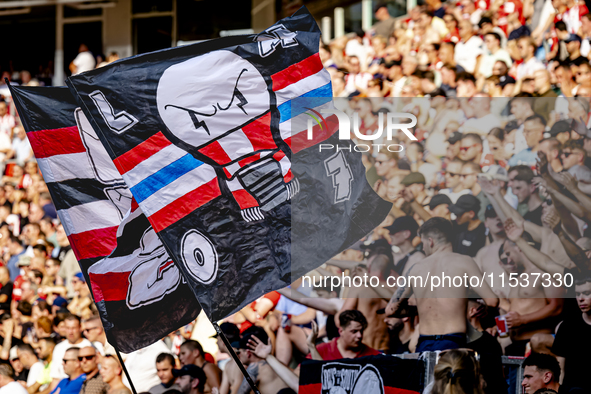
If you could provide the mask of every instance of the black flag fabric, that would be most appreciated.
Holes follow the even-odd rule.
[[[228,37],[133,57],[69,78],[67,83],[94,127],[114,163],[138,204],[190,285],[204,310],[212,321],[224,318],[266,293],[292,283],[292,273],[300,275],[312,270],[368,233],[388,214],[391,204],[380,199],[367,184],[360,154],[348,151],[337,156],[341,167],[333,167],[327,161],[334,153],[311,153],[337,129],[334,118],[327,118],[319,137],[303,143],[305,132],[293,136],[292,120],[302,112],[294,111],[293,98],[310,98],[312,111],[332,103],[332,93],[329,74],[323,67],[318,53],[320,32],[314,18],[303,8],[292,16],[282,20],[258,35]],[[335,176],[340,168],[349,172],[346,198],[336,199],[342,188]],[[296,168],[291,165],[299,156],[306,162]],[[350,148],[351,141],[341,141]]]
[[[10,86],[12,95],[41,171],[73,250],[91,290],[109,340],[119,350],[129,352],[145,347],[195,319],[201,310],[191,290],[181,280],[180,275],[146,218],[134,203],[130,192],[68,88],[30,87]]]

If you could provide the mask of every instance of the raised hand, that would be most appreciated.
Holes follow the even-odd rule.
[[[519,225],[514,222],[513,219],[510,218],[505,221],[504,225],[506,234],[509,239],[515,242],[521,237],[524,231],[523,226],[523,224]]]
[[[578,186],[578,182],[575,177],[571,174],[567,172],[563,172],[556,174],[556,175],[555,180],[565,186],[568,190],[573,190],[577,188]]]
[[[415,197],[413,193],[410,189],[405,187],[400,193],[400,197],[404,199],[405,201],[410,203],[411,202],[415,199]]]
[[[559,215],[555,208],[551,207],[553,208],[549,208],[545,209],[542,215],[541,219],[544,226],[554,231],[555,231],[560,228],[560,226],[561,220]]]
[[[308,346],[315,346],[318,335],[318,326],[315,321],[313,321],[311,322],[312,326],[312,330],[310,334],[309,334],[307,338],[307,342]]]
[[[260,339],[255,336],[251,336],[247,344],[248,348],[258,357],[262,359],[266,359],[270,355],[272,351],[272,346],[269,338],[267,344],[264,344]]]
[[[547,173],[548,171],[548,161],[547,157],[545,153],[541,151],[538,151],[538,158],[537,162],[536,167],[538,174],[542,175]]]
[[[484,192],[493,195],[497,192],[500,191],[501,186],[497,180],[490,180],[484,177],[478,177],[478,182]]]

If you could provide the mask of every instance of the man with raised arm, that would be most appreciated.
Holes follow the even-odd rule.
[[[386,313],[390,316],[406,303],[411,295],[415,293],[420,324],[419,329],[420,335],[416,352],[461,348],[466,345],[467,287],[461,286],[456,287],[452,283],[445,281],[444,277],[464,276],[481,278],[482,274],[471,257],[453,253],[451,239],[453,232],[453,226],[451,222],[442,218],[432,218],[423,224],[419,230],[425,253],[427,257],[415,265],[409,274],[406,286],[399,287],[386,308]],[[484,280],[480,287],[474,287],[475,291],[482,297],[487,305],[496,307],[499,300]],[[431,288],[433,281],[433,275],[443,280],[440,286]]]

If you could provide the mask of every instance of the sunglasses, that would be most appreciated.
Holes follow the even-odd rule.
[[[90,355],[88,356],[80,356],[78,357],[78,361],[85,361],[83,360],[89,361],[95,358],[95,355]]]
[[[473,145],[465,147],[460,147],[460,151],[466,151],[470,149],[471,148],[475,147],[478,144],[473,144]]]
[[[452,177],[461,176],[461,174],[457,173],[450,172],[446,172],[446,175],[448,175]]]
[[[63,363],[65,364],[66,363],[69,361],[78,361],[75,359],[63,359],[62,362]]]
[[[571,155],[575,153],[576,152],[562,152],[562,157],[563,155],[566,159],[567,158]]]

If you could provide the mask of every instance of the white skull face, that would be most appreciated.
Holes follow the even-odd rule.
[[[258,70],[246,60],[230,51],[220,50],[197,57],[169,67],[160,78],[157,90],[157,105],[160,116],[168,128],[177,138],[194,147],[200,147],[228,132],[249,123],[254,118],[262,114],[270,108],[270,100],[266,82]]]

